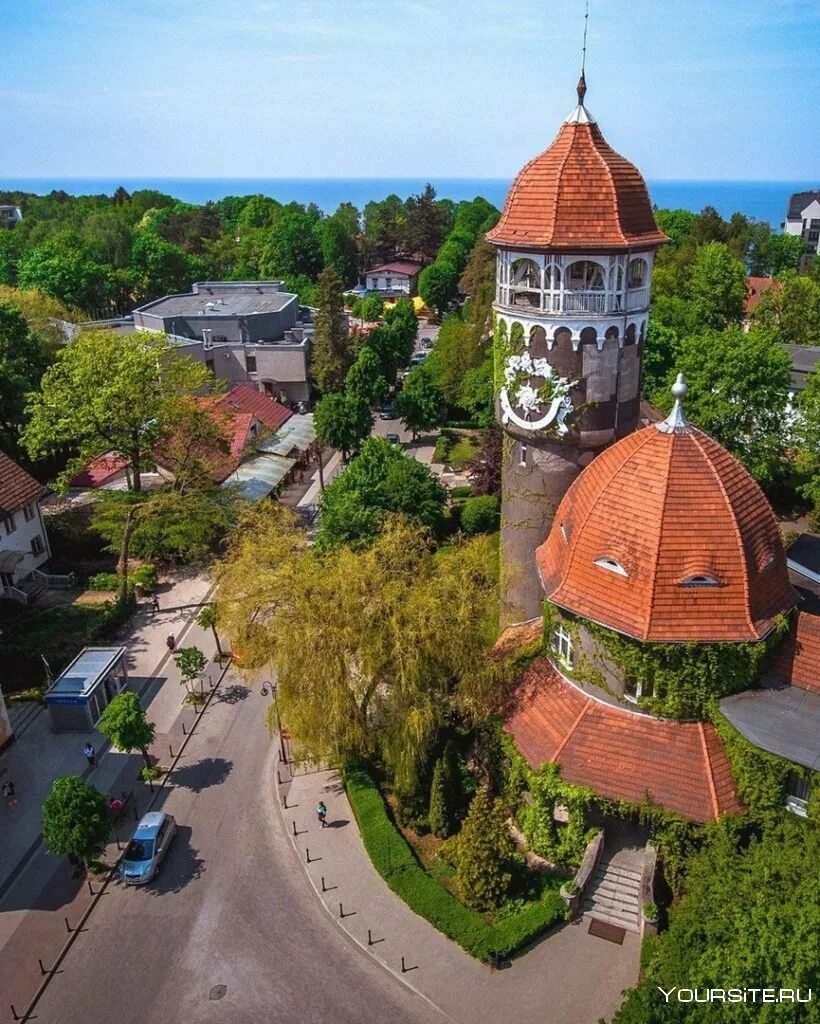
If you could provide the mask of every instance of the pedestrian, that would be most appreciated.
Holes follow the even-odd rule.
[[[327,814],[327,810],[326,806],[323,801],[320,801],[318,805],[316,810],[318,819],[321,824],[322,828],[327,827],[327,823],[326,818]]]
[[[93,768],[96,767],[96,754],[95,749],[91,743],[87,741],[83,748],[83,752],[88,762],[89,766]]]
[[[174,653],[176,650],[176,640],[174,635],[169,635],[166,641],[167,646],[170,652]]]
[[[160,605],[158,595],[154,593],[152,600],[152,609],[153,615],[160,611]]]
[[[2,793],[8,807],[16,805],[17,801],[15,791],[15,786],[12,780],[8,779],[3,784],[2,789]]]

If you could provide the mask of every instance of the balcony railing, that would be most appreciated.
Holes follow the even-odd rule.
[[[76,580],[74,573],[64,574],[58,574],[46,573],[39,570],[35,569],[32,574],[37,581],[44,584],[51,589],[73,589],[76,585]]]
[[[624,314],[624,298],[622,293],[607,293],[603,291],[585,291],[541,292],[508,286],[499,288],[498,298],[501,304],[523,312],[534,311],[557,314],[564,313],[587,313],[593,315]],[[626,311],[643,309],[648,305],[649,292],[647,287],[629,290],[626,294]]]

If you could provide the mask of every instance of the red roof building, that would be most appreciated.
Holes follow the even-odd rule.
[[[225,394],[219,398],[216,404],[219,408],[229,413],[236,412],[249,413],[263,425],[267,430],[274,431],[279,429],[293,414],[291,410],[271,397],[266,395],[247,383],[241,383],[234,386]]]
[[[608,145],[599,128],[583,104],[586,86],[583,76],[578,87],[579,106],[562,125],[554,142],[520,171],[510,190],[499,223],[486,237],[494,244],[567,250],[574,252],[656,247],[669,240],[656,226],[646,185],[638,169]]]
[[[781,282],[771,277],[750,276],[746,278],[747,289],[747,293],[744,305],[744,315],[749,316],[753,313],[760,301],[763,294],[773,288],[781,288]]]
[[[759,640],[770,631],[777,616],[793,608],[797,599],[789,581],[784,549],[777,523],[765,496],[746,470],[716,441],[685,422],[678,407],[669,419],[631,434],[600,454],[569,488],[556,513],[553,528],[535,555],[546,597],[562,609],[646,642],[735,642]]]
[[[601,703],[562,679],[548,661],[542,658],[531,665],[520,683],[504,728],[513,738],[517,748],[534,769],[553,761],[560,766],[562,778],[571,783],[592,788],[603,797],[640,804],[650,800],[699,823],[711,821],[726,813],[736,813],[742,810],[727,757],[714,728],[710,724],[660,721],[648,716]]]
[[[789,637],[779,649],[772,670],[772,674],[778,682],[794,686],[820,694],[820,616],[800,611],[794,619]]]
[[[41,498],[46,494],[46,488],[2,451],[0,451],[0,516],[12,513],[28,504]]]

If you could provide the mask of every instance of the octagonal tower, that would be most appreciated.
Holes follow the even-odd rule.
[[[609,146],[584,103],[586,85],[582,75],[578,85],[578,103],[551,146],[525,166],[512,184],[499,223],[486,237],[497,249],[495,318],[496,414],[505,436],[502,491],[502,625],[526,620],[540,615],[542,594],[533,553],[547,536],[558,504],[582,468],[609,444],[635,430],[639,422],[641,358],[647,325],[654,251],[667,240],[655,222],[646,186],[638,170]]]

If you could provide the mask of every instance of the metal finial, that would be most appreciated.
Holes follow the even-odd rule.
[[[578,102],[580,106],[584,106],[584,99],[587,89],[587,88],[583,71],[577,85],[577,90]]]
[[[678,373],[676,380],[671,389],[675,400],[673,408],[668,417],[661,423],[656,424],[656,428],[663,433],[683,433],[688,431],[689,424],[684,415],[683,408],[683,400],[687,392],[687,387],[682,373]]]

